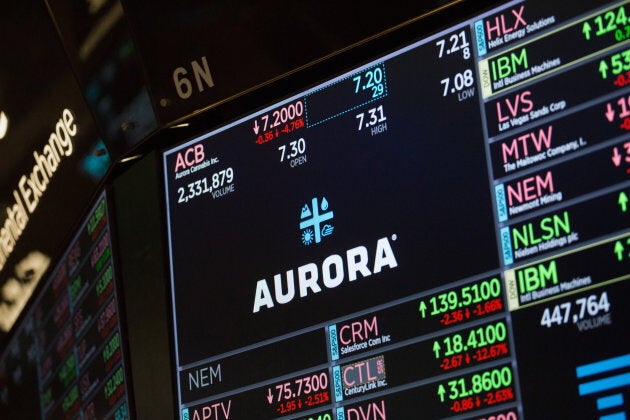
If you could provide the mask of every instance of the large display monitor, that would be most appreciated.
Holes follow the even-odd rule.
[[[531,1],[508,3],[381,56],[363,57],[356,67],[245,116],[165,151],[163,161],[167,208],[178,412],[181,419],[275,418],[298,419],[472,418],[477,419],[626,419],[630,397],[629,276],[630,240],[630,2]]]
[[[129,404],[129,377],[125,359],[126,340],[122,329],[120,296],[117,289],[113,259],[110,223],[106,195],[102,194],[84,221],[73,240],[51,274],[35,293],[28,309],[21,319],[0,359],[0,419],[128,419],[133,411]]]

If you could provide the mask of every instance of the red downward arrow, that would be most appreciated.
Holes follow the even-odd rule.
[[[615,146],[614,151],[612,158],[613,163],[618,167],[620,165],[622,157],[621,156],[619,152],[617,146],[616,148]]]
[[[268,392],[267,399],[269,404],[271,404],[273,400],[273,397],[272,392],[270,388],[268,388]]]
[[[611,104],[609,102],[607,105],[607,109],[606,116],[609,122],[612,122],[615,116],[615,112],[612,108]]]

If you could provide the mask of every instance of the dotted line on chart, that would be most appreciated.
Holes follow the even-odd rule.
[[[313,124],[307,125],[307,128],[310,128],[331,120],[337,117],[348,113],[361,107],[365,105],[379,100],[387,96],[386,92],[384,94],[378,97],[362,103],[346,110],[329,117],[326,118]]]
[[[364,102],[353,107],[333,115],[315,123],[311,124],[309,122],[307,100],[308,96],[312,95],[344,81],[352,77],[357,73],[352,74],[332,84],[323,87],[317,90],[312,92],[304,97],[305,110],[306,126],[308,128],[313,127],[328,121],[357,109],[365,105],[379,100],[383,98],[388,96],[388,89],[386,71],[384,63],[381,63],[376,65],[365,70],[364,71],[381,66],[383,71],[384,93],[378,97]]]
[[[304,96],[303,100],[304,100],[305,119],[306,121],[306,128],[309,128],[309,124],[308,109],[307,100],[308,96]]]

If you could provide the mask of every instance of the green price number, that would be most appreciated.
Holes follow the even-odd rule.
[[[118,368],[118,369],[106,383],[104,389],[103,388],[104,394],[106,399],[109,399],[116,391],[124,381],[124,374],[122,366]]]
[[[78,276],[70,285],[70,294],[72,301],[74,301],[81,290],[83,284],[81,276]]]
[[[107,363],[112,357],[120,347],[121,342],[120,341],[120,336],[117,332],[105,346],[102,351],[102,357],[104,362]]]
[[[463,352],[488,346],[500,342],[504,342],[507,338],[507,330],[505,322],[501,321],[496,323],[476,328],[467,332],[454,334],[434,341],[433,348],[436,359],[443,357],[449,357]]]
[[[62,408],[65,414],[66,413],[72,409],[79,398],[79,390],[77,386],[75,384],[64,398],[62,404]]]
[[[609,75],[616,76],[628,71],[630,71],[630,49],[613,55],[607,58],[600,60],[599,71],[603,80],[607,79]]]
[[[62,366],[60,370],[58,375],[60,380],[64,387],[66,387],[76,378],[77,374],[77,369],[74,354],[71,354],[65,361]]]
[[[312,415],[299,420],[332,420],[332,418],[330,414],[328,413],[324,413],[326,414]]]
[[[611,9],[591,19],[585,21],[582,26],[582,32],[586,40],[589,40],[594,37],[598,37],[610,33],[614,33],[616,41],[621,41],[628,38],[628,29],[627,25],[628,21],[624,6],[622,6],[615,10]]]
[[[437,394],[441,402],[448,400],[452,401],[462,398],[473,397],[480,394],[497,390],[503,388],[508,387],[512,385],[513,377],[510,366],[503,366],[505,367],[492,369],[481,373],[475,374],[468,378],[461,378],[449,381],[445,384],[439,384]]]
[[[434,316],[441,315],[448,312],[465,307],[478,304],[491,299],[498,298],[501,294],[501,283],[497,277],[492,279],[465,286],[459,290],[454,290],[442,293],[432,297],[428,301],[428,305],[424,300],[420,302],[419,308],[422,318],[426,318],[427,315]]]

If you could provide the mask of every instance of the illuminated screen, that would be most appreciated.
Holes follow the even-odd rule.
[[[435,418],[504,419],[625,419],[630,397],[630,310],[624,303],[630,291],[630,134],[630,7],[626,1],[597,6],[588,2],[529,1],[510,3],[372,61],[167,151],[164,155],[170,249],[174,342],[179,414],[182,419],[274,418],[327,420]]]
[[[128,380],[123,355],[124,349],[120,326],[119,299],[116,289],[106,197],[102,195],[90,213],[61,260],[47,281],[37,294],[35,300],[13,335],[0,359],[0,419],[30,418],[53,419],[127,419],[129,410],[127,386]]]

